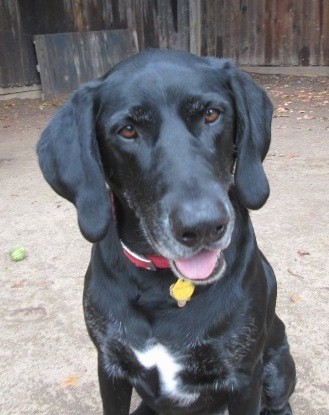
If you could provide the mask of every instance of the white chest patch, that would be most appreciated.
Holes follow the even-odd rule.
[[[181,365],[174,361],[173,357],[169,354],[166,348],[162,344],[158,344],[143,352],[135,351],[135,353],[139,361],[145,368],[149,369],[156,366],[158,369],[161,382],[164,389],[168,392],[175,390],[177,386],[177,381],[176,379],[177,375],[181,369]]]
[[[199,397],[199,393],[191,393],[185,392],[178,377],[179,373],[183,368],[174,358],[162,344],[156,344],[143,351],[133,350],[141,365],[148,369],[155,367],[158,369],[160,381],[161,389],[162,392],[169,395],[173,399],[177,400],[180,405],[186,406],[192,403]]]

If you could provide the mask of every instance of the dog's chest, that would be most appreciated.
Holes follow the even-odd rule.
[[[235,372],[231,367],[229,359],[221,355],[213,344],[207,343],[172,349],[154,340],[139,348],[129,346],[122,341],[112,340],[107,357],[109,359],[107,367],[112,369],[116,367],[122,375],[129,378],[132,384],[141,396],[145,395],[155,400],[167,400],[174,403],[179,407],[187,407],[200,400],[204,399],[204,391],[207,390],[208,399],[212,393],[226,396],[225,391],[233,389],[236,383]]]
[[[142,375],[139,379],[144,379],[137,387],[149,389],[154,395],[154,397],[161,396],[167,396],[175,400],[181,405],[186,406],[192,403],[199,397],[198,393],[187,389],[183,384],[181,380],[181,374],[184,370],[184,364],[164,346],[158,343],[144,350],[133,350],[134,353],[142,369],[141,371]]]

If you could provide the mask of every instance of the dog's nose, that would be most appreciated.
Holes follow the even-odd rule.
[[[218,201],[200,201],[202,202],[195,201],[192,203],[183,203],[174,207],[171,212],[169,217],[172,234],[179,243],[188,247],[196,247],[205,244],[214,243],[220,240],[225,234],[229,220],[229,213],[223,204]]]

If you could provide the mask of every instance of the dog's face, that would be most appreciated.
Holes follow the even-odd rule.
[[[154,251],[173,261],[173,269],[181,276],[205,280],[223,270],[223,261],[217,261],[221,251],[228,245],[233,226],[234,216],[227,193],[232,181],[230,172],[233,164],[233,140],[235,123],[233,101],[225,82],[219,81],[218,73],[204,61],[191,65],[189,59],[162,60],[156,57],[147,61],[131,73],[123,74],[122,70],[109,76],[100,96],[100,100],[103,104],[97,122],[97,133],[104,169],[109,182],[116,195],[134,211],[140,220],[142,230]],[[203,267],[190,266],[191,258],[196,259],[205,257]],[[181,258],[190,260],[182,263]]]
[[[180,277],[191,279],[196,283],[208,283],[219,277],[226,266],[222,252],[229,245],[234,223],[234,214],[228,193],[233,184],[234,144],[239,148],[234,182],[239,199],[247,208],[258,208],[265,203],[269,191],[262,165],[269,144],[272,107],[264,92],[247,76],[236,69],[230,62],[199,58],[187,53],[179,52],[150,51],[138,55],[114,68],[106,77],[82,87],[63,108],[44,132],[38,148],[41,167],[46,178],[57,192],[74,203],[78,210],[80,228],[87,239],[95,241],[105,236],[110,218],[110,205],[106,182],[123,205],[134,211],[140,222],[141,230],[155,253],[170,259],[173,271]]]

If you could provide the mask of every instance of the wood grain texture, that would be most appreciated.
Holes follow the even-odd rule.
[[[19,5],[17,0],[0,0],[0,87],[6,88],[11,87],[17,87],[25,85],[30,85],[40,83],[39,75],[36,70],[36,58],[32,41],[24,29],[23,17],[20,12]]]
[[[40,82],[40,78],[36,70],[36,56],[33,44],[33,35],[120,29],[130,29],[136,31],[140,50],[147,48],[165,48],[189,50],[198,55],[211,55],[230,58],[243,65],[304,65],[329,65],[329,0],[129,0],[58,0],[54,1],[34,0],[0,0],[0,85],[4,87],[24,85]]]
[[[321,45],[320,50],[320,64],[323,65],[329,65],[329,1],[327,0],[320,0],[320,41]]]
[[[136,53],[137,49],[132,31],[128,30],[114,30],[112,31],[105,31],[66,33],[47,35],[38,35],[34,37],[39,65],[43,91],[46,98],[52,97],[62,94],[66,94],[74,90],[87,81],[97,78],[103,75],[117,63]]]

